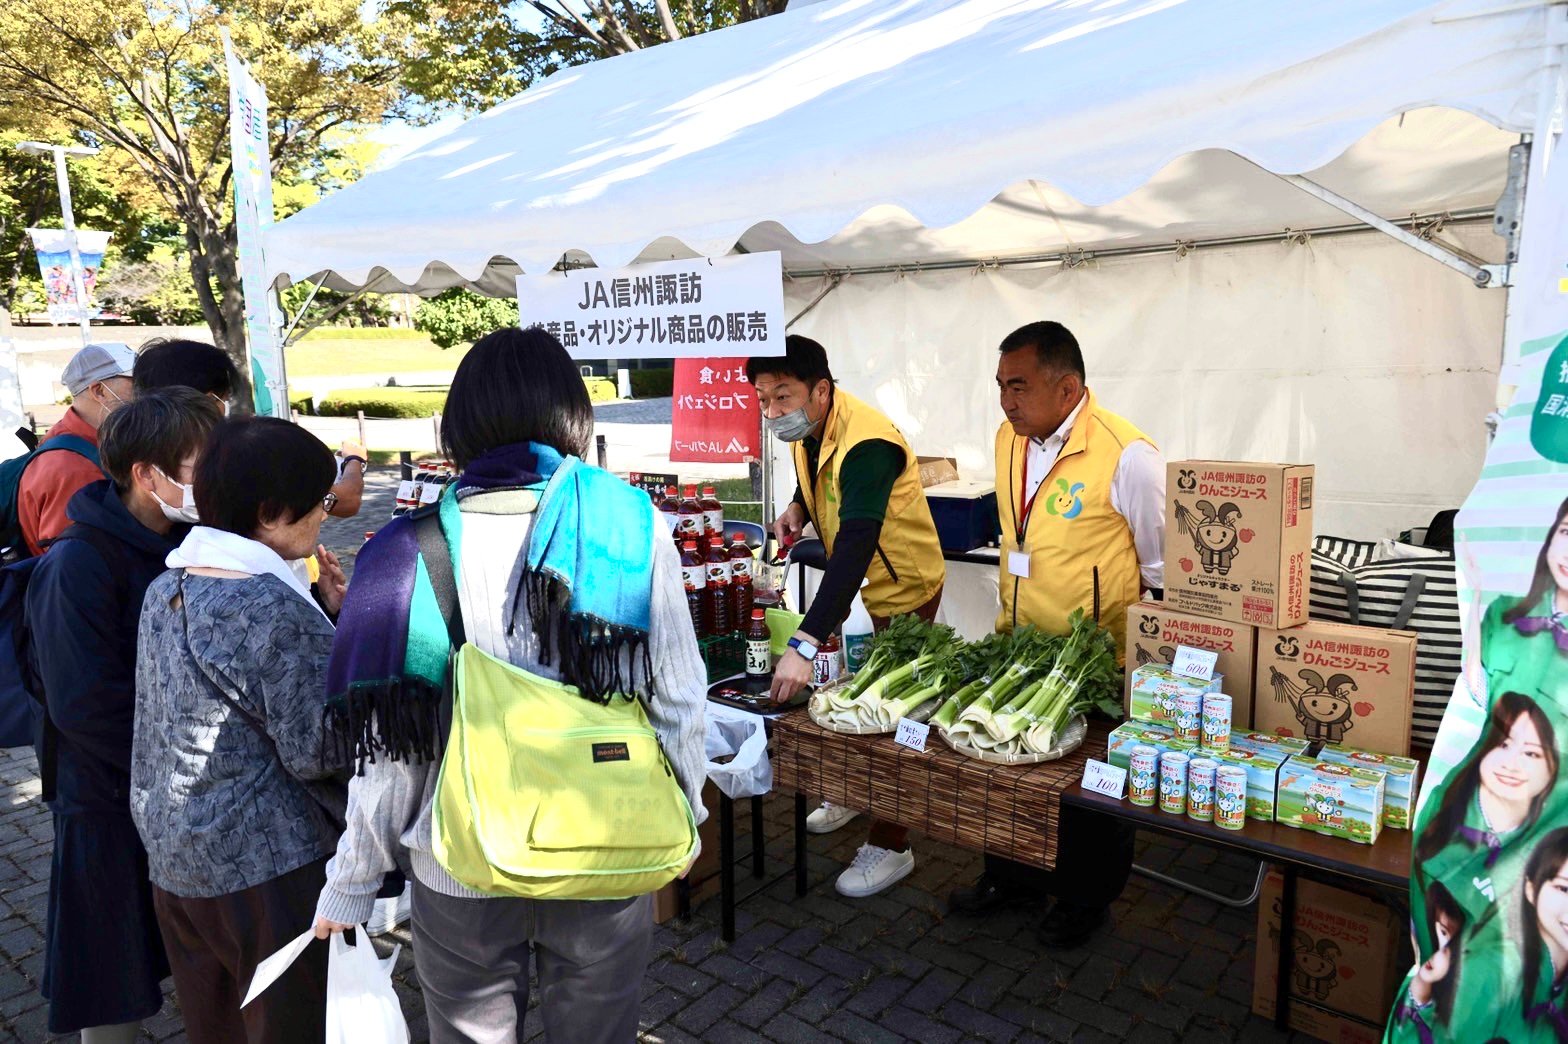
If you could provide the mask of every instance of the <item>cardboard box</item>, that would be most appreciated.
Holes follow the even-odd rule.
[[[1174,723],[1176,713],[1175,700],[1182,695],[1202,695],[1213,692],[1223,692],[1223,676],[1217,673],[1207,682],[1175,675],[1166,664],[1146,664],[1132,670],[1128,683],[1127,714],[1130,719],[1169,726]]]
[[[1230,748],[1227,752],[1204,751],[1203,756],[1210,758],[1222,767],[1231,765],[1243,768],[1247,774],[1246,812],[1248,818],[1265,822],[1273,821],[1276,813],[1276,795],[1280,770],[1292,756],[1284,751],[1261,747],[1255,748],[1235,743],[1234,738]]]
[[[1176,739],[1173,730],[1163,725],[1139,721],[1129,721],[1123,723],[1110,733],[1107,740],[1107,760],[1110,764],[1125,769],[1129,767],[1131,750],[1134,746],[1145,745],[1153,747],[1162,753],[1173,750],[1189,753],[1195,756],[1199,753],[1196,744]]]
[[[1127,615],[1126,647],[1129,668],[1151,663],[1170,664],[1179,645],[1218,653],[1215,671],[1224,676],[1223,694],[1232,697],[1232,730],[1239,731],[1252,728],[1253,687],[1255,674],[1255,630],[1252,626],[1182,613],[1162,602],[1146,601],[1130,606]],[[1127,713],[1131,716],[1131,674],[1129,670],[1126,687]]]
[[[1411,632],[1315,621],[1287,631],[1258,629],[1253,730],[1338,744],[1402,757],[1408,755],[1413,707],[1417,635]]]
[[[1290,759],[1280,771],[1275,806],[1275,820],[1280,824],[1364,844],[1374,844],[1383,827],[1386,776],[1382,772],[1299,756]]]
[[[1399,916],[1383,904],[1357,893],[1298,877],[1289,1019],[1291,1028],[1335,1044],[1379,1044],[1394,995],[1409,965],[1405,928]],[[1274,1018],[1280,940],[1282,877],[1276,869],[1266,876],[1258,908],[1253,1013],[1270,1020]]]
[[[1320,761],[1368,769],[1386,774],[1383,821],[1385,826],[1396,829],[1410,829],[1415,798],[1418,792],[1419,762],[1413,759],[1325,743],[1315,757]]]
[[[709,781],[704,783],[702,794],[703,802],[708,814],[706,819],[698,828],[701,847],[697,860],[687,878],[691,888],[691,906],[693,910],[703,901],[719,892],[720,851],[719,796],[716,786]],[[654,920],[657,925],[663,923],[678,915],[677,883],[673,882],[654,893]],[[742,818],[737,804],[736,819]]]
[[[1173,609],[1197,615],[1271,628],[1287,628],[1308,620],[1314,467],[1309,465],[1183,461],[1168,464],[1165,552],[1165,600]]]
[[[960,476],[956,466],[956,458],[948,457],[917,456],[917,460],[922,487],[928,487],[939,484],[958,480]]]

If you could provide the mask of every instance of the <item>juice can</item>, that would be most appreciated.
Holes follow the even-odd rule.
[[[1225,752],[1229,750],[1232,724],[1232,698],[1222,694],[1207,694],[1202,700],[1201,723],[1201,747],[1206,750]]]
[[[1220,766],[1216,772],[1214,821],[1218,826],[1233,830],[1243,830],[1246,816],[1247,771],[1239,766]]]
[[[1219,765],[1211,759],[1199,757],[1190,761],[1188,768],[1188,782],[1187,815],[1193,820],[1206,822],[1213,821],[1216,774]]]
[[[1175,751],[1168,751],[1159,756],[1159,806],[1162,812],[1179,815],[1185,811],[1188,767],[1190,759],[1187,754]]]
[[[1182,693],[1175,699],[1175,713],[1172,725],[1176,738],[1196,745],[1199,741],[1202,708],[1204,700],[1203,694],[1193,693]]]
[[[1129,756],[1129,769],[1128,800],[1135,805],[1145,807],[1154,806],[1156,799],[1159,752],[1155,747],[1144,745],[1133,746]]]

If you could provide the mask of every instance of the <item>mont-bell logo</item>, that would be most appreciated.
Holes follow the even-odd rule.
[[[1156,617],[1152,615],[1142,615],[1139,625],[1139,630],[1142,635],[1152,637],[1156,637],[1160,634],[1160,629],[1158,621]]]
[[[1178,475],[1177,488],[1182,492],[1189,493],[1196,490],[1198,484],[1195,470],[1191,469],[1181,469]]]
[[[1299,655],[1299,641],[1295,636],[1284,635],[1279,638],[1276,644],[1276,652],[1279,656],[1295,660]]]
[[[592,759],[594,763],[600,763],[630,760],[629,749],[625,743],[593,743],[592,748]]]

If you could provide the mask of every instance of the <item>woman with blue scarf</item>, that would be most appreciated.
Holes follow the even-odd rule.
[[[677,780],[699,820],[703,814],[705,673],[686,603],[678,558],[646,495],[581,460],[592,436],[594,413],[581,377],[558,340],[537,329],[497,331],[480,340],[458,367],[442,417],[442,442],[462,474],[439,508],[440,528],[450,551],[465,640],[486,654],[599,702],[623,695],[640,700]],[[381,882],[405,848],[413,871],[412,927],[416,964],[434,1044],[507,1044],[520,1039],[529,997],[529,957],[536,962],[546,1039],[574,1043],[634,1041],[652,928],[651,896],[594,901],[497,897],[466,887],[435,856],[433,809],[451,707],[444,697],[451,642],[411,519],[400,516],[363,547],[339,622],[327,683],[332,727],[361,770],[350,785],[347,824],[318,903],[318,936],[366,921]]]

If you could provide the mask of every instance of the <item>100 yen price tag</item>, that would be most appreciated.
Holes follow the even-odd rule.
[[[1127,774],[1126,770],[1098,760],[1088,760],[1085,764],[1085,771],[1083,783],[1084,789],[1116,798],[1121,799],[1124,795]]]
[[[894,738],[895,743],[905,746],[917,751],[924,751],[930,729],[929,725],[905,718],[899,720]]]

